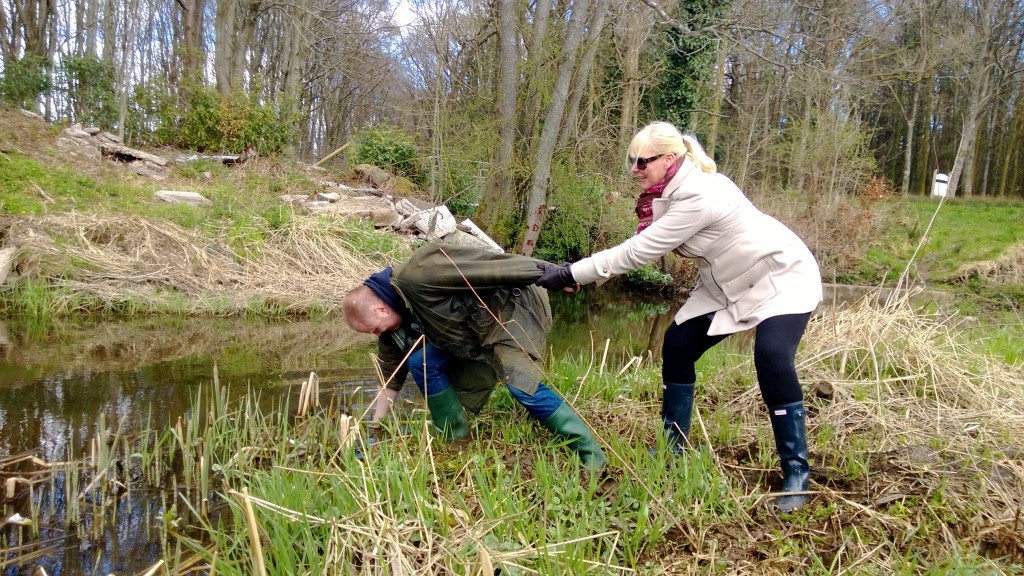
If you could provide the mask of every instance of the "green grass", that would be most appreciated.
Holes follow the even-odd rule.
[[[265,238],[265,231],[278,228],[290,218],[290,210],[284,213],[278,196],[287,193],[303,193],[316,187],[309,179],[290,170],[268,170],[267,174],[228,168],[218,163],[170,165],[174,175],[178,180],[176,184],[164,184],[139,178],[125,178],[123,170],[107,170],[95,176],[86,175],[58,165],[45,165],[34,159],[16,154],[5,154],[0,159],[0,213],[16,215],[38,215],[71,211],[138,216],[172,221],[186,228],[204,228],[217,231],[229,230],[233,241],[242,247]],[[177,186],[204,194],[213,204],[208,208],[158,202],[151,197],[155,191],[169,186]],[[200,183],[190,182],[203,173],[210,174]],[[52,203],[45,200],[40,189],[51,199]]]
[[[884,233],[868,251],[855,275],[860,282],[874,284],[883,280],[891,286],[907,266],[926,232],[927,237],[913,264],[919,275],[933,282],[949,278],[965,263],[998,258],[1005,250],[1024,239],[1024,202],[978,198],[955,198],[944,201],[940,208],[938,200],[927,198],[905,198],[892,201],[881,209],[890,211]],[[935,219],[928,231],[934,214]]]
[[[288,566],[312,573],[383,574],[398,561],[466,575],[485,561],[509,574],[618,574],[627,569],[650,575],[672,573],[687,565],[697,574],[728,574],[742,557],[759,573],[831,574],[859,559],[868,572],[883,565],[901,574],[1014,573],[1013,565],[979,555],[968,538],[952,545],[933,545],[952,526],[964,524],[975,512],[941,486],[926,498],[910,497],[892,502],[872,514],[883,522],[875,526],[861,506],[833,498],[780,518],[764,515],[759,504],[770,479],[746,476],[733,464],[723,466],[718,451],[747,442],[732,421],[718,421],[732,397],[749,383],[715,381],[719,365],[734,364],[741,347],[713,349],[702,363],[703,378],[728,390],[702,391],[698,405],[711,424],[712,445],[700,443],[681,457],[671,456],[659,437],[641,429],[640,434],[608,424],[600,426],[613,472],[609,479],[586,473],[562,443],[534,423],[501,388],[474,424],[475,441],[461,451],[430,440],[424,411],[418,410],[400,420],[408,432],[392,434],[361,457],[337,435],[337,417],[322,413],[299,425],[287,424],[284,408],[262,413],[249,406],[220,422],[246,421],[241,429],[217,422],[212,426],[221,440],[209,443],[221,464],[246,446],[260,445],[265,459],[258,465],[216,466],[230,490],[226,500],[230,513],[218,523],[191,516],[202,532],[181,540],[208,563],[217,555],[218,573],[251,575],[253,551],[241,487],[260,503],[253,506],[268,574]],[[568,394],[580,393],[575,404],[588,417],[612,404],[641,412],[653,410],[647,401],[658,381],[656,366],[637,370],[635,388],[625,393],[641,402],[610,398],[608,374],[594,374],[593,364],[569,357],[552,361],[552,383]],[[874,477],[864,458],[852,457],[838,464],[848,482]],[[770,447],[745,466],[774,469],[774,452]],[[855,439],[842,450],[870,454],[872,445]],[[843,532],[833,528],[836,518],[846,518]],[[727,553],[730,546],[743,546],[741,556]],[[910,531],[886,535],[899,524]],[[650,437],[656,438],[654,454],[648,452]]]
[[[79,210],[92,211],[100,207],[108,207],[116,211],[127,210],[136,205],[144,195],[142,191],[125,183],[116,181],[100,182],[92,178],[58,166],[45,166],[37,161],[20,155],[8,154],[0,158],[0,209],[4,213],[18,215],[34,215],[56,211]],[[46,201],[40,189],[52,200],[52,204]]]
[[[1024,349],[1021,344],[1024,340],[1024,322],[1020,318],[1006,312],[998,318],[990,318],[983,323],[973,322],[963,329],[965,338],[977,341],[988,355],[1013,365],[1024,365]]]
[[[950,291],[956,295],[952,308],[964,322],[962,326],[969,338],[981,341],[988,353],[1012,364],[1024,361],[1019,343],[1024,339],[1024,287],[1018,284],[993,284],[973,278],[965,282],[951,280],[965,264],[997,259],[1011,247],[1024,242],[1024,201],[977,198],[953,198],[941,203],[931,198],[904,198],[895,200],[881,209],[890,211],[884,235],[870,246],[855,270],[844,276],[846,282],[862,284],[894,286],[911,261],[910,273],[913,279],[923,279],[929,288]]]
[[[666,534],[679,522],[706,522],[706,518],[729,519],[737,513],[729,486],[707,448],[681,460],[670,456],[664,448],[652,459],[644,447],[613,436],[610,445],[638,468],[609,495],[607,481],[581,470],[575,456],[516,407],[504,391],[499,391],[491,405],[495,419],[487,418],[475,431],[480,439],[460,453],[428,439],[422,410],[403,419],[410,433],[391,436],[360,457],[337,436],[337,420],[322,415],[297,426],[287,424],[286,407],[261,413],[252,403],[236,410],[221,408],[215,401],[195,406],[193,413],[211,412],[206,443],[198,439],[202,432],[183,431],[176,434],[178,447],[205,444],[214,456],[215,468],[232,488],[226,501],[231,511],[219,524],[188,513],[202,529],[199,539],[185,538],[186,547],[210,561],[209,544],[217,552],[218,574],[251,574],[254,570],[242,486],[252,498],[272,503],[273,509],[256,504],[255,517],[263,538],[262,551],[268,574],[286,568],[318,573],[356,573],[355,564],[412,560],[418,565],[437,565],[461,573],[485,557],[508,573],[574,574],[595,571],[616,574],[615,566],[642,570],[647,558],[666,545]],[[260,465],[234,456],[255,445],[266,458]],[[686,503],[668,514],[665,502]],[[195,457],[184,464],[196,467]]]

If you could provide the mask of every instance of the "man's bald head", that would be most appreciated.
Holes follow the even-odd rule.
[[[371,289],[364,284],[347,293],[343,301],[343,312],[347,324],[354,330],[361,333],[380,335],[385,332],[396,329],[401,325],[401,316],[389,306]]]

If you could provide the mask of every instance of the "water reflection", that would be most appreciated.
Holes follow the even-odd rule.
[[[549,344],[554,354],[590,354],[592,349],[601,354],[608,341],[609,359],[626,360],[649,351],[656,356],[660,356],[663,335],[676,310],[681,306],[682,300],[646,293],[631,291],[614,284],[597,288],[588,285],[580,294],[553,293],[550,298],[556,326],[549,337]]]
[[[73,528],[68,529],[54,516],[43,515],[38,538],[31,536],[29,527],[9,525],[0,530],[0,535],[10,546],[0,558],[0,567],[4,576],[47,574],[53,576],[91,574],[105,575],[109,574],[140,573],[155,562],[163,552],[160,538],[159,521],[162,516],[165,498],[159,493],[135,491],[130,498],[122,498],[115,505],[116,511],[110,515],[105,531],[109,536],[97,539],[78,539]],[[16,562],[9,566],[3,564],[4,555],[14,559],[12,550],[19,545],[39,545],[45,553],[20,566]],[[59,496],[54,502],[54,495],[61,495],[63,477],[58,477],[52,490],[45,492],[40,501],[41,507],[62,510],[64,505]],[[24,504],[16,501],[5,506],[10,509],[25,508]]]
[[[29,450],[47,460],[64,460],[70,447],[80,450],[94,434],[100,413],[112,424],[124,420],[127,432],[148,424],[159,429],[186,412],[199,386],[211,384],[216,366],[221,383],[229,385],[236,394],[248,390],[282,390],[316,370],[325,386],[335,381],[365,380],[370,368],[367,339],[355,335],[341,322],[306,322],[269,324],[240,320],[212,319],[179,319],[163,322],[149,320],[141,322],[54,324],[42,331],[7,321],[8,343],[0,345],[0,459]]]
[[[122,422],[124,436],[144,428],[162,430],[188,412],[199,389],[212,383],[215,371],[235,396],[257,390],[268,405],[297,392],[311,370],[320,375],[322,388],[331,394],[373,389],[365,385],[370,374],[369,339],[353,333],[340,321],[267,323],[242,320],[177,318],[120,322],[77,321],[43,325],[7,320],[0,327],[0,463],[0,481],[17,476],[31,478],[32,467],[21,464],[4,467],[14,456],[29,453],[49,463],[83,458],[103,419],[109,429]],[[173,503],[176,496],[133,490],[130,498],[119,498],[111,523],[102,529],[103,537],[79,539],[75,528],[64,525],[63,474],[56,475],[52,486],[45,483],[35,488],[35,502],[23,490],[16,499],[4,502],[4,520],[15,513],[31,518],[34,503],[42,524],[37,538],[28,527],[6,524],[0,530],[5,552],[0,557],[0,574],[28,574],[32,566],[6,565],[3,560],[27,553],[17,547],[52,540],[56,549],[31,562],[52,575],[123,572],[137,572],[152,564],[161,552],[157,532],[166,499]],[[96,522],[95,518],[80,518],[82,523]]]

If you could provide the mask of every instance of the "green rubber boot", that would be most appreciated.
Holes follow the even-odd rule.
[[[570,440],[570,446],[579,456],[583,464],[588,468],[595,471],[601,470],[606,465],[606,459],[593,433],[587,425],[567,403],[563,402],[553,414],[542,423],[546,428],[555,433]]]
[[[441,438],[448,441],[457,441],[466,439],[469,435],[469,428],[466,418],[464,409],[462,404],[453,388],[448,387],[441,392],[427,397],[427,403],[434,425],[440,432]]]

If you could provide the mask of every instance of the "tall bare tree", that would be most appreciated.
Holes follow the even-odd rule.
[[[179,28],[176,30],[181,62],[180,67],[180,77],[188,81],[198,83],[203,79],[206,59],[206,46],[204,40],[206,0],[174,0],[177,8],[176,20]],[[173,68],[171,82],[176,85],[179,81],[177,66]]]
[[[592,24],[587,27],[586,49],[580,60],[576,76],[579,80],[572,89],[565,121],[565,129],[562,130],[557,143],[557,148],[565,147],[570,139],[575,139],[578,135],[577,124],[580,106],[584,96],[591,87],[591,74],[595,58],[601,45],[601,39],[603,35],[605,19],[609,9],[610,2],[600,2],[596,8]]]
[[[569,86],[578,68],[578,50],[583,39],[587,26],[598,26],[598,22],[591,21],[590,14],[594,4],[589,0],[574,0],[564,16],[568,19],[568,26],[555,82],[534,159],[534,166],[532,180],[528,193],[525,214],[525,231],[520,251],[524,255],[531,255],[536,247],[536,242],[546,215],[547,190],[552,160],[559,131],[563,128],[564,115],[569,94]],[[602,14],[600,3],[610,0],[594,0],[599,9],[597,14]],[[599,19],[603,24],[603,14]]]
[[[251,46],[251,41],[255,32],[258,18],[263,8],[263,0],[217,0],[216,19],[215,62],[216,84],[218,92],[225,96],[235,90],[245,89],[245,66]]]
[[[517,29],[518,19],[513,0],[499,0],[496,5],[499,43],[499,74],[496,112],[498,125],[498,140],[496,162],[493,170],[485,182],[482,200],[476,217],[478,221],[489,227],[493,224],[506,219],[517,206],[517,197],[514,164],[518,124],[517,107],[520,57],[519,48],[520,36]],[[495,235],[502,242],[508,240],[496,231]]]
[[[650,10],[633,3],[626,3],[621,10],[621,16],[617,18],[614,30],[614,42],[616,46],[621,67],[621,85],[620,112],[618,126],[618,138],[621,143],[629,139],[637,127],[637,114],[646,80],[641,72],[640,57],[651,33],[654,22],[654,13]]]
[[[968,106],[964,113],[961,134],[948,185],[948,194],[955,194],[963,176],[963,194],[969,196],[973,194],[975,159],[974,150],[982,115],[996,89],[993,83],[999,77],[996,72],[1003,63],[1006,50],[1019,50],[1024,7],[1018,0],[993,0],[980,2],[966,2],[961,8],[959,21],[965,24],[962,32],[950,39],[957,45],[965,69],[964,86]]]

